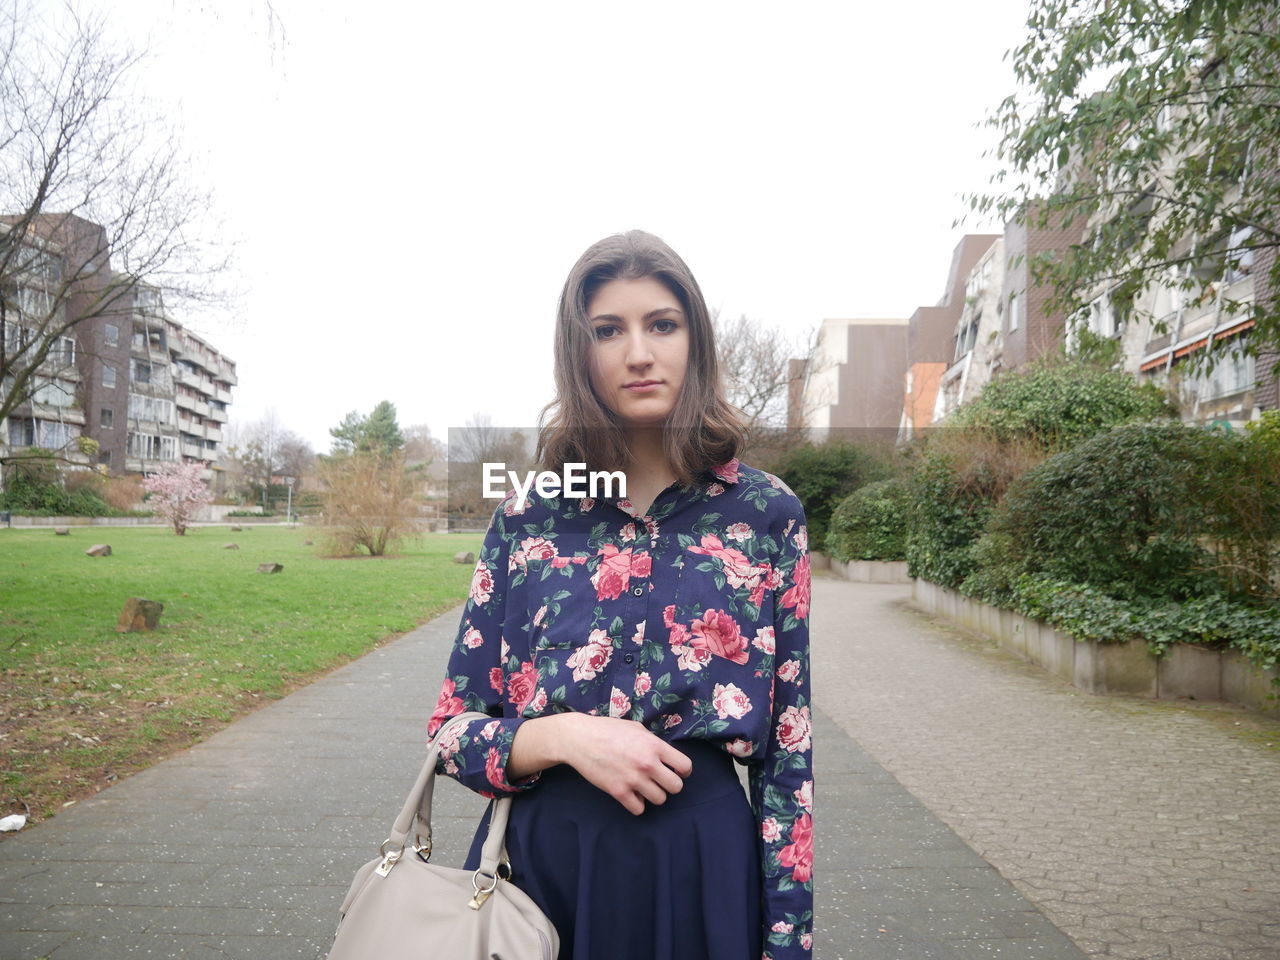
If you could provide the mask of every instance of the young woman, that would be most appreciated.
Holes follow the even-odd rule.
[[[810,956],[812,940],[812,767],[808,641],[810,573],[804,508],[782,480],[737,460],[741,421],[723,398],[710,319],[699,287],[682,259],[654,235],[633,231],[604,239],[587,250],[569,274],[560,302],[554,353],[558,398],[543,411],[537,455],[541,468],[560,474],[566,462],[625,472],[627,497],[509,496],[496,508],[481,550],[449,667],[427,734],[464,709],[486,712],[495,719],[450,727],[439,770],[485,796],[516,794],[506,838],[516,883],[556,924],[564,960],[788,960]],[[735,774],[733,758],[748,767],[749,799]],[[468,867],[480,861],[476,842]]]

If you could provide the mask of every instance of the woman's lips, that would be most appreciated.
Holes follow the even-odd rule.
[[[655,390],[662,384],[659,382],[651,382],[641,384],[629,385],[623,388],[635,393],[647,393]]]

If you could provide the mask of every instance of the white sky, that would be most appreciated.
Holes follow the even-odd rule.
[[[824,317],[903,317],[941,297],[965,192],[981,189],[991,172],[991,132],[976,126],[1013,85],[1005,50],[1023,40],[1026,0],[900,3],[468,3],[323,3],[310,0],[118,0],[110,5],[113,30],[153,50],[140,79],[170,110],[218,195],[219,212],[241,240],[242,319],[203,322],[196,328],[238,363],[232,419],[249,422],[274,406],[279,422],[327,451],[329,429],[351,408],[367,412],[383,398],[396,404],[402,426],[426,422],[438,438],[482,412],[499,425],[530,426],[552,394],[551,338],[556,298],[569,267],[589,244],[609,233],[638,226],[664,237],[688,261],[713,308],[760,319],[798,337]],[[970,233],[997,228],[971,221]]]

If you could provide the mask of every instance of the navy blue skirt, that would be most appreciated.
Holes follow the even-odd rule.
[[[535,901],[556,927],[561,943],[559,960],[758,960],[761,955],[761,876],[755,819],[729,755],[705,741],[683,741],[673,744],[692,759],[693,769],[682,790],[637,817],[566,764],[544,770],[539,785],[514,797],[506,841],[513,868],[512,881]],[[487,828],[487,816],[476,833],[465,867],[476,869]]]

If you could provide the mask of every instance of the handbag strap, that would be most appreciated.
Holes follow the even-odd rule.
[[[386,843],[403,850],[410,830],[417,824],[425,829],[426,839],[430,840],[432,798],[440,745],[445,731],[455,724],[463,724],[478,720],[493,720],[490,715],[476,711],[470,711],[452,717],[443,724],[432,739],[424,765],[400,813],[396,819]],[[494,805],[487,836],[482,850],[480,870],[487,875],[495,876],[498,865],[505,855],[505,832],[509,816],[511,797],[498,799]]]

